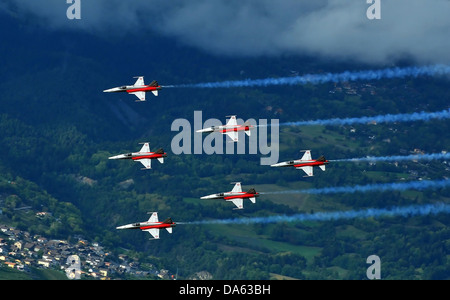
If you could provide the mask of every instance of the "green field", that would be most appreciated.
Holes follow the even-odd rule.
[[[254,252],[260,250],[265,250],[274,253],[294,253],[305,257],[310,262],[314,257],[320,253],[321,248],[304,246],[271,240],[267,235],[261,234],[263,235],[256,234],[254,229],[250,226],[228,225],[210,225],[209,229],[214,234],[218,236],[226,236],[230,239],[239,243],[239,247],[223,247],[221,248],[230,251],[245,251]]]
[[[5,266],[1,265],[0,268],[0,280],[66,280],[67,276],[62,272],[55,270],[48,269],[44,269],[30,268],[29,271],[22,271]]]

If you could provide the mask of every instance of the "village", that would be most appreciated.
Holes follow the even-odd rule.
[[[96,242],[91,243],[79,236],[75,237],[79,242],[73,243],[63,240],[49,239],[39,235],[32,235],[26,231],[19,230],[13,227],[2,224],[0,224],[0,268],[12,268],[24,272],[30,272],[31,268],[60,270],[69,279],[93,279],[104,280],[128,278],[157,279],[176,279],[176,275],[170,274],[169,271],[164,269],[158,270],[152,264],[146,264],[143,266],[138,262],[125,255],[120,254],[115,257]]]

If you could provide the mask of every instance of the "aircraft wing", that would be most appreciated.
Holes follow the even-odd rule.
[[[239,141],[238,140],[238,132],[236,131],[230,131],[225,133],[235,142]]]
[[[138,76],[140,77],[136,77],[138,78],[134,85],[135,86],[142,86],[146,85],[144,83],[144,77],[142,76]]]
[[[238,209],[243,209],[243,198],[235,198],[231,199],[225,201],[229,201],[233,202]]]
[[[296,167],[296,169],[302,169],[307,175],[308,176],[313,176],[313,167],[311,166],[303,166],[301,167]]]
[[[231,116],[226,125],[227,126],[237,126],[237,123],[236,116]]]
[[[142,230],[145,231],[149,232],[152,235],[154,239],[159,239],[159,233],[160,229],[156,228],[151,228],[149,229]]]
[[[132,94],[136,95],[139,99],[139,101],[145,101],[146,99],[146,93],[141,91],[137,92],[133,92],[129,93]]]
[[[136,160],[142,163],[146,169],[151,169],[151,159],[138,159],[140,160]]]
[[[233,188],[231,192],[233,193],[242,192],[242,191],[241,183],[240,182],[236,182],[234,187]]]
[[[148,218],[148,222],[156,222],[160,221],[158,219],[158,214],[157,212],[153,212],[149,219]]]
[[[142,147],[139,152],[144,153],[142,152],[146,153],[150,152],[150,150],[149,143],[144,143]]]
[[[304,154],[301,159],[302,160],[308,160],[308,161],[312,160],[311,156],[311,152],[310,150],[306,150]]]

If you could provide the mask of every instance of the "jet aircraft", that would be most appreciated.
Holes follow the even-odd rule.
[[[271,167],[288,167],[292,166],[296,168],[297,169],[302,169],[307,175],[303,177],[308,177],[313,176],[313,167],[320,167],[324,172],[325,170],[325,165],[329,163],[329,161],[325,159],[323,155],[318,158],[319,159],[313,160],[311,157],[311,151],[309,150],[305,150],[305,154],[303,156],[300,160],[293,160],[279,163],[271,165]]]
[[[256,201],[256,196],[257,198],[260,194],[256,192],[254,188],[252,188],[248,191],[246,192],[242,192],[241,182],[236,182],[234,187],[233,187],[232,191],[223,193],[213,194],[206,196],[201,197],[200,199],[223,199],[226,201],[230,201],[234,203],[238,210],[239,209],[243,209],[243,200],[248,199],[253,203],[257,202]]]
[[[176,223],[174,223],[170,217],[165,220],[166,221],[160,222],[158,220],[158,213],[154,211],[148,220],[148,221],[136,223],[129,224],[121,226],[116,227],[116,229],[141,229],[142,231],[146,231],[150,233],[153,237],[153,239],[159,239],[160,228],[161,229],[165,228],[169,233],[172,233],[172,227],[176,227]]]
[[[250,130],[255,127],[248,122],[243,123],[245,124],[239,125],[237,123],[236,116],[230,116],[230,118],[227,123],[226,125],[216,126],[215,126],[195,131],[200,133],[207,132],[220,132],[229,136],[233,142],[237,142],[238,140],[238,132],[240,131],[244,131],[248,136],[252,135]]]
[[[151,161],[154,159],[158,159],[159,163],[164,163],[164,157],[167,157],[167,155],[162,148],[159,149],[155,152],[150,152],[149,142],[146,142],[140,150],[139,152],[130,153],[122,154],[110,157],[108,158],[111,159],[132,159],[132,160],[141,162],[144,165],[145,169],[151,169]]]
[[[149,85],[145,85],[144,83],[144,79],[145,78],[143,76],[135,77],[133,78],[138,78],[134,85],[128,86],[122,86],[109,89],[102,91],[105,92],[127,92],[127,93],[136,95],[139,100],[136,101],[145,101],[146,99],[146,92],[152,91],[151,92],[156,96],[158,96],[158,91],[162,89],[162,88],[158,83],[156,80],[152,81]]]

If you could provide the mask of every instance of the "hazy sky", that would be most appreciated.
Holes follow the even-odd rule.
[[[291,54],[304,54],[339,60],[355,60],[368,63],[391,64],[402,58],[413,58],[419,64],[440,63],[450,63],[450,0],[380,0],[381,19],[369,20],[365,14],[370,5],[366,0],[175,0],[79,0],[81,4],[81,20],[69,20],[65,14],[70,5],[64,0],[3,0],[0,10],[16,13],[23,18],[34,14],[49,29],[61,29],[84,30],[98,34],[109,35],[121,35],[131,32],[138,32],[143,29],[151,30],[164,36],[172,37],[183,43],[217,55],[247,56]]]

